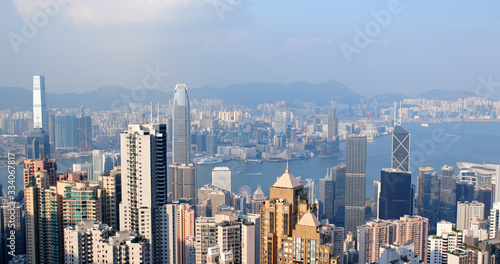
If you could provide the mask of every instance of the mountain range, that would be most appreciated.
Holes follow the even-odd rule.
[[[266,83],[251,83],[235,84],[222,88],[215,88],[208,86],[190,89],[189,93],[190,99],[216,99],[221,100],[226,104],[240,105],[253,107],[259,104],[270,103],[283,100],[292,103],[298,100],[306,102],[316,101],[320,105],[328,105],[332,101],[348,104],[358,103],[363,96],[353,91],[341,83],[333,81],[319,83],[297,82],[288,84]],[[134,91],[115,85],[105,85],[93,91],[81,93],[46,93],[47,107],[66,108],[74,108],[82,105],[93,110],[107,110],[118,107],[127,102],[148,104],[153,101],[153,105],[158,102],[167,104],[172,97],[172,91],[164,91],[151,89]],[[0,94],[5,95],[0,97],[0,110],[9,109],[17,111],[28,110],[32,109],[32,90],[18,87],[0,87]],[[395,93],[381,94],[368,99],[375,100],[381,105],[390,105],[395,101],[400,101],[406,98],[418,98],[433,99],[454,100],[458,98],[473,97],[473,93],[458,91],[431,90],[419,96],[415,97]]]

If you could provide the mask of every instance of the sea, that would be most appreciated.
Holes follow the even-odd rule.
[[[412,182],[416,184],[418,173],[418,168],[423,164],[431,164],[438,172],[443,165],[454,166],[457,171],[456,162],[491,163],[500,165],[500,123],[476,122],[448,122],[444,123],[430,123],[427,128],[418,123],[407,123],[402,125],[411,133],[411,153],[410,168],[412,172]],[[262,185],[262,190],[269,196],[269,189],[279,176],[285,172],[286,162],[280,162],[246,163],[238,159],[216,164],[198,166],[197,177],[197,183],[198,187],[211,183],[211,172],[214,167],[219,166],[229,167],[232,173],[232,193],[246,193],[255,191],[258,185]],[[379,179],[381,169],[391,167],[391,135],[376,138],[373,143],[368,143],[367,152],[366,198],[373,198],[373,181]],[[327,169],[345,163],[342,157],[317,157],[306,159],[289,161],[289,169],[292,174],[303,179],[314,179],[316,186],[316,194],[318,194],[319,179],[325,177]],[[80,157],[77,158],[58,160],[58,171],[62,173],[71,168],[73,163],[80,163],[91,162],[91,157]],[[22,167],[16,167],[16,188],[22,189],[23,176]],[[0,168],[0,181],[6,190],[8,172],[6,168]],[[345,141],[340,144],[341,151],[345,152]]]

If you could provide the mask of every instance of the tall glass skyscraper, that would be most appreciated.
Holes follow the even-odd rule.
[[[398,169],[404,171],[409,171],[410,161],[410,133],[400,125],[396,125],[394,128],[392,140],[392,153],[391,168]]]
[[[25,147],[25,154],[29,159],[50,158],[50,146],[48,130],[48,117],[46,109],[45,88],[44,76],[33,76],[33,129],[28,137],[27,136]]]
[[[189,99],[186,85],[182,83],[176,85],[174,92],[173,125],[173,164],[190,164],[190,150],[191,144],[190,139],[190,114]]]
[[[347,138],[346,145],[346,163],[345,194],[345,233],[351,232],[356,237],[358,226],[365,224],[365,206],[366,192],[365,188],[366,184],[366,168],[367,146],[367,140],[365,136],[352,136]]]
[[[57,150],[73,151],[78,150],[79,145],[78,130],[78,123],[77,119],[75,115],[57,115],[54,117],[55,135],[55,146]]]
[[[190,124],[190,115],[189,98],[186,85],[182,83],[176,85],[174,92],[173,127],[173,134],[172,138],[173,144],[173,163],[169,167],[169,183],[168,190],[172,195],[172,200],[178,200],[182,198],[189,199],[193,199],[196,203],[196,167],[191,162],[190,153],[191,147]]]
[[[381,174],[381,182],[380,180],[381,187],[379,201],[379,219],[387,220],[394,219],[398,219],[407,215],[411,215],[412,201],[413,203],[411,188],[411,173],[409,172],[396,169],[382,169]]]
[[[48,125],[48,118],[46,110],[45,86],[44,76],[34,76],[33,79],[33,120],[34,128],[41,128],[47,131]]]

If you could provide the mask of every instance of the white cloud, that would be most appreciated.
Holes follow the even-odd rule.
[[[291,37],[293,38],[289,38],[286,42],[286,46],[291,47],[314,46],[327,46],[332,44],[335,42],[331,39],[315,38],[309,38]]]
[[[85,24],[97,26],[145,22],[160,20],[175,20],[182,19],[190,13],[186,11],[195,11],[204,8],[209,12],[213,12],[212,0],[42,0],[38,1],[34,0],[13,0],[19,14],[29,19],[38,11],[43,11],[43,7],[50,3],[58,6],[77,24]]]

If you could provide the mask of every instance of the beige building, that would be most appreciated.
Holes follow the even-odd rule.
[[[482,219],[484,217],[484,213],[485,207],[483,203],[476,201],[472,201],[471,203],[467,202],[462,203],[457,201],[457,216],[456,229],[464,231],[471,228],[471,222],[474,218],[478,219]]]
[[[217,213],[220,205],[231,205],[231,193],[228,191],[215,186],[209,185],[205,185],[198,190],[198,203],[200,204],[210,198],[211,214],[212,218]]]
[[[429,220],[421,216],[416,215],[414,216],[405,216],[394,222],[396,228],[395,243],[403,244],[412,241],[414,242],[415,254],[418,255],[421,261],[425,261],[427,254],[427,244],[429,225]]]
[[[373,220],[368,222],[364,225],[358,227],[358,240],[359,262],[362,263],[372,263],[379,259],[380,255],[380,248],[385,245],[392,244],[394,241],[394,232],[395,226],[390,221],[386,220]]]
[[[171,164],[169,167],[169,176],[170,185],[169,190],[172,194],[172,200],[178,200],[182,198],[190,198],[196,201],[196,183],[197,167],[192,164],[178,164],[180,165]]]
[[[117,230],[119,229],[119,219],[120,221],[119,212],[119,205],[121,201],[121,167],[118,166],[113,168],[108,176],[99,176],[100,187],[103,192],[103,196],[102,203],[103,207],[102,218],[102,222],[107,224]]]
[[[50,180],[46,170],[42,170],[35,173],[29,177],[29,184],[25,185],[26,218],[26,236],[27,258],[29,264],[45,264],[64,263],[63,221],[62,206],[62,196],[58,194],[56,186],[49,186]]]

